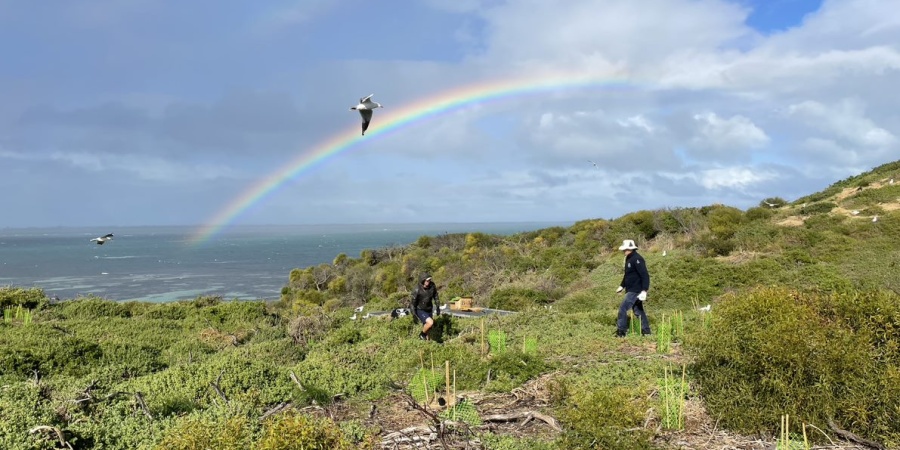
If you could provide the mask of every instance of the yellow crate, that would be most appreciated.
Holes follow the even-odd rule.
[[[461,297],[458,301],[450,303],[450,309],[457,311],[467,311],[472,310],[473,306],[473,297]]]

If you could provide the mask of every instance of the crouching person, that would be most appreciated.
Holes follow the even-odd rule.
[[[411,311],[413,315],[423,326],[422,330],[419,335],[419,339],[428,340],[428,333],[434,324],[434,320],[431,315],[440,315],[440,309],[434,310],[439,298],[438,291],[430,275],[424,274],[420,279],[419,283],[412,293],[411,304]]]

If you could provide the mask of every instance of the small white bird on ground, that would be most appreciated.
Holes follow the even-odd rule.
[[[699,311],[704,312],[709,312],[711,309],[711,304],[706,305],[706,306],[698,308]]]
[[[371,121],[374,109],[379,108],[384,108],[381,104],[371,101],[371,97],[375,94],[370,94],[370,95],[359,100],[359,104],[350,108],[350,110],[357,110],[360,114],[362,121],[362,135],[364,136],[367,129]]]
[[[876,216],[873,217],[872,222],[877,222],[878,218],[877,214]]]
[[[893,185],[894,184],[894,180],[892,177],[889,181],[889,185]]]
[[[775,207],[776,205],[777,204],[766,202],[768,201],[764,201],[764,203],[770,207]]]
[[[371,313],[367,313],[363,318],[364,319],[370,319],[368,318],[372,317],[372,314]]]
[[[91,239],[90,242],[95,242],[99,245],[103,245],[106,241],[111,240],[113,239],[113,235],[114,234],[110,233],[103,236]]]
[[[362,312],[364,308],[364,305],[358,307],[353,311],[358,312]]]
[[[665,249],[662,253],[662,256],[666,256],[667,254],[666,250]]]
[[[355,312],[354,315],[350,317],[350,320],[357,320],[357,315]]]
[[[854,210],[850,212],[852,213],[851,214],[855,216],[859,214],[859,211],[858,210]]]
[[[440,310],[443,311],[447,309],[448,307],[448,305],[446,303],[440,306],[439,307]]]

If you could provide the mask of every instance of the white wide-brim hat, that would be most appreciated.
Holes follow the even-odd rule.
[[[638,248],[634,241],[632,240],[623,240],[623,243],[619,248],[620,251],[629,250],[633,250]]]

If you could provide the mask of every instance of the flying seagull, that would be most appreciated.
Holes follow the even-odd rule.
[[[374,108],[384,108],[381,104],[371,101],[371,97],[375,94],[370,94],[370,95],[359,100],[359,104],[350,108],[350,110],[357,110],[360,114],[362,121],[362,135],[364,136],[372,117]]]
[[[94,242],[95,242],[99,245],[103,245],[107,240],[112,240],[113,238],[113,234],[111,233],[100,237],[94,238],[89,241]]]
[[[589,162],[595,167],[599,169],[598,164],[590,160],[587,161]]]

